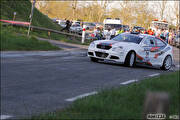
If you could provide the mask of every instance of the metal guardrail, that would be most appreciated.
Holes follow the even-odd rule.
[[[66,32],[62,32],[60,31],[47,28],[34,26],[31,26],[31,29],[40,30],[50,32],[61,34],[70,36],[82,38],[82,36],[77,34],[68,33]],[[4,23],[2,23],[3,26],[7,26],[10,25],[15,26],[24,27],[28,28],[28,25],[18,24]]]

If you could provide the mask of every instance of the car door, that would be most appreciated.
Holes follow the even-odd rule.
[[[164,51],[163,51],[167,45],[166,43],[161,40],[157,38],[155,38],[156,45],[156,49],[153,51],[151,51],[155,54],[154,57],[153,61],[154,59],[154,64],[156,64],[157,65],[162,63],[164,57],[163,54]]]
[[[145,37],[140,46],[140,49],[138,51],[137,58],[137,62],[145,63],[146,64],[152,66],[153,62],[154,62],[153,58],[155,54],[155,53],[152,52],[152,50],[156,48],[156,43],[154,37],[148,36],[146,37]]]

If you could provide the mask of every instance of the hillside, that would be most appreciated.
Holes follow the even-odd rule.
[[[18,50],[59,50],[61,49],[57,47],[52,45],[49,43],[44,41],[40,41],[35,38],[35,36],[43,37],[43,36],[47,37],[47,34],[44,30],[43,32],[39,31],[31,31],[29,39],[27,36],[27,28],[14,27],[10,26],[2,26],[1,22],[0,24],[1,29],[0,34],[1,37],[0,41],[1,51]],[[1,13],[1,17],[0,19],[11,20],[13,19],[13,13],[16,12],[16,16],[15,20],[18,21],[22,21],[29,22],[29,17],[31,10],[31,2],[28,0],[19,1],[17,0],[9,0],[11,1],[4,0],[0,0]],[[52,22],[53,21],[40,12],[35,8],[32,22],[32,25],[42,27],[59,30],[62,28],[60,26]],[[58,35],[59,38],[61,38],[64,36],[62,35]]]
[[[51,45],[47,45],[50,47],[46,48],[48,47],[41,48],[36,46],[34,43],[36,43],[39,45],[44,44],[41,42],[34,42],[35,37],[47,38],[50,39],[57,40],[65,42],[68,42],[76,44],[81,44],[81,40],[78,38],[76,38],[69,36],[61,34],[53,33],[51,31],[50,36],[49,36],[47,31],[35,30],[31,30],[30,35],[32,41],[32,45],[35,45],[33,49],[29,49],[28,47],[24,47],[18,43],[22,42],[24,46],[29,46],[25,44],[29,44],[26,39],[30,39],[26,37],[27,35],[28,30],[27,28],[17,27],[8,27],[2,26],[1,22],[0,21],[1,31],[1,41],[0,39],[1,45],[2,50],[47,50],[52,50],[52,49],[56,50],[58,49],[54,47]],[[15,21],[20,21],[29,22],[29,16],[31,12],[31,2],[28,0],[9,0],[11,1],[5,0],[0,0],[1,13],[1,17],[0,19],[9,20],[13,20],[13,16],[14,12],[16,12],[16,16]],[[47,28],[56,30],[60,30],[62,29],[58,24],[54,23],[53,22],[50,18],[42,13],[36,8],[35,8],[33,14],[34,12],[33,16],[32,25],[35,26]],[[22,35],[24,36],[20,38],[19,34]],[[7,42],[5,41],[10,41],[11,40],[12,42]],[[14,43],[13,41],[15,38],[15,42]],[[14,46],[13,49],[10,47]],[[6,32],[10,34],[5,34]],[[17,40],[20,39],[22,40]]]
[[[16,16],[15,20],[18,21],[24,21],[28,22],[29,20],[29,16],[31,12],[31,2],[28,0],[9,0],[11,1],[5,0],[1,0],[0,6],[1,8],[1,19],[10,20],[14,19],[13,18],[13,13],[16,12]],[[52,20],[45,15],[40,12],[36,7],[34,10],[34,11],[32,23],[32,25],[42,27],[53,29],[60,30],[61,28],[60,26],[52,22]]]

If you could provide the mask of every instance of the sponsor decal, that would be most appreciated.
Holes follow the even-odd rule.
[[[152,62],[151,64],[149,56],[149,51],[146,51],[146,57],[144,58],[141,56],[137,54],[136,55],[138,60],[140,60],[140,63],[144,63],[148,65],[152,66]]]
[[[160,47],[153,47],[149,50],[152,52],[155,52],[159,50]]]
[[[143,57],[142,57],[137,54],[136,55],[139,60],[143,60]]]
[[[155,54],[154,58],[158,58],[158,56],[159,56],[170,50],[170,47],[168,47],[164,50],[159,52],[160,53]]]

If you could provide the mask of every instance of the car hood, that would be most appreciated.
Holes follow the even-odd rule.
[[[99,40],[95,41],[95,44],[108,45],[106,46],[111,45],[115,47],[118,46],[137,46],[138,44],[131,42],[122,42],[111,40]]]

